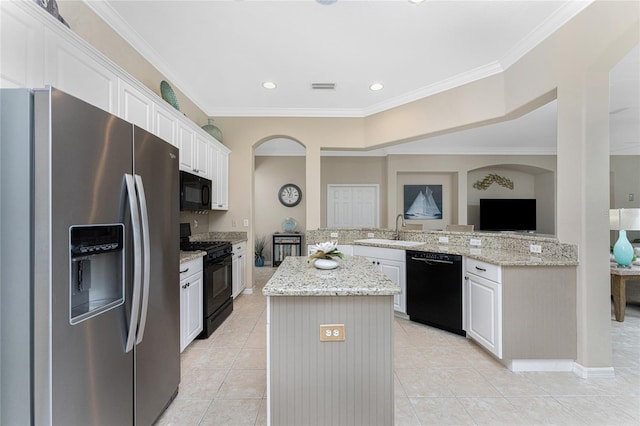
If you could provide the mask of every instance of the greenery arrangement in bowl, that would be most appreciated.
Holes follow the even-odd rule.
[[[266,246],[266,236],[256,236],[255,240],[254,251],[255,261],[254,259],[255,266],[259,267],[264,266],[264,257],[263,252]]]

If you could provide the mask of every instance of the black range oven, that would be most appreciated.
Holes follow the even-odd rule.
[[[210,241],[188,242],[188,236],[182,236],[189,224],[181,224],[181,236],[180,249],[184,251],[206,251],[207,254],[203,257],[203,308],[204,324],[202,333],[196,338],[206,339],[220,326],[233,310],[232,285],[232,246],[230,242],[222,241]]]

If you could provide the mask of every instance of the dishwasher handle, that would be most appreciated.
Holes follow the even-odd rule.
[[[420,261],[429,264],[435,263],[448,264],[452,264],[455,262],[447,260],[431,259],[413,257],[412,255],[411,260],[418,261]]]

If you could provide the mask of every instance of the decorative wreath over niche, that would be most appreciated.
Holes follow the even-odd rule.
[[[486,190],[491,184],[496,183],[513,191],[514,185],[513,181],[505,177],[500,176],[496,174],[488,174],[484,179],[476,181],[473,185],[473,188],[480,190]]]

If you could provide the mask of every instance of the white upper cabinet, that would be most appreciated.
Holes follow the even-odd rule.
[[[96,59],[96,55],[81,46],[71,43],[56,32],[48,28],[45,31],[45,84],[51,85],[65,92],[113,114],[119,115],[116,101],[118,94],[118,76],[107,67],[104,62]]]
[[[223,147],[222,145],[214,144],[211,150],[210,156],[212,167],[211,173],[212,187],[212,210],[228,210],[228,172],[229,150]]]
[[[50,85],[119,117],[157,135],[180,149],[180,169],[213,180],[213,209],[228,209],[228,149],[187,118],[77,35],[65,27],[33,1],[0,1],[0,87],[21,87],[30,88]]]
[[[179,148],[176,135],[177,118],[166,109],[156,104],[153,111],[154,117],[153,124],[154,122],[154,128],[153,133],[166,141]]]
[[[211,179],[210,166],[210,157],[211,143],[202,136],[196,133],[195,136],[195,146],[194,167],[193,172],[199,175],[208,179]]]
[[[15,2],[6,2],[0,2],[1,11],[0,16],[0,50],[1,54],[0,67],[0,81],[1,87],[15,88],[22,87],[40,87],[44,85],[44,77],[43,73],[44,67],[44,24],[33,20],[28,13]]]
[[[119,83],[118,97],[119,101],[119,116],[127,121],[132,123],[152,133],[154,129],[153,121],[154,117],[153,111],[154,109],[154,102],[134,86],[121,79]]]
[[[180,151],[180,170],[191,172],[193,172],[194,165],[195,137],[194,131],[184,122],[179,122],[177,126],[177,135],[178,147]]]

